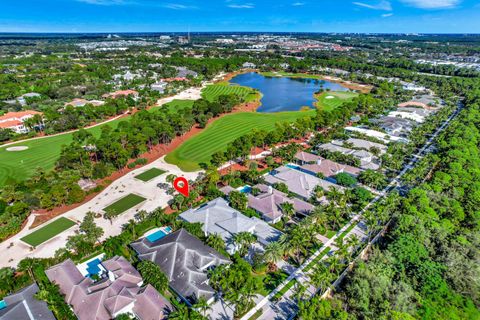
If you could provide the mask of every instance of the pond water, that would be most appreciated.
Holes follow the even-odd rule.
[[[293,111],[297,111],[306,106],[313,108],[315,100],[314,93],[318,91],[322,85],[324,89],[329,89],[332,91],[348,91],[350,90],[337,83],[322,80],[303,78],[277,77],[267,77],[257,73],[252,72],[238,75],[231,79],[229,83],[250,87],[259,90],[262,94],[261,105],[256,112],[270,112]]]

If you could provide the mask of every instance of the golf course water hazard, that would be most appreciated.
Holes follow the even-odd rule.
[[[297,111],[306,106],[313,108],[315,100],[314,95],[321,87],[335,91],[350,91],[348,89],[339,84],[323,80],[303,78],[277,77],[267,77],[257,73],[252,72],[238,75],[231,79],[230,83],[253,88],[259,90],[262,94],[261,105],[256,112],[270,112],[293,111]]]

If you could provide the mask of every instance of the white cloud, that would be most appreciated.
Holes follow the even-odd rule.
[[[81,2],[94,5],[102,5],[106,6],[113,5],[122,5],[127,4],[127,2],[123,0],[78,0],[76,1]]]
[[[371,9],[376,10],[392,11],[392,7],[390,2],[385,0],[380,1],[380,2],[373,4],[361,2],[353,2],[355,5]]]
[[[194,9],[197,7],[193,6],[186,5],[175,3],[166,3],[168,4],[164,4],[163,7],[170,9],[177,10],[181,10]]]
[[[382,14],[381,17],[385,18],[393,16],[393,13],[389,13],[385,14]]]
[[[231,3],[233,4],[226,5],[230,8],[239,9],[251,9],[255,7],[253,3],[249,3],[239,4]]]
[[[417,8],[426,9],[442,9],[455,8],[459,3],[460,5],[461,0],[401,0],[402,2],[406,4]]]
[[[303,2],[296,2],[291,4],[293,5],[291,6],[303,6],[306,4]]]

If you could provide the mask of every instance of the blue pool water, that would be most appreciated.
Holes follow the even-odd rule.
[[[169,233],[171,232],[171,227],[166,227],[165,230],[166,232],[159,230],[147,236],[148,241],[152,242],[152,243],[158,240],[163,238],[164,237]]]
[[[0,309],[3,309],[7,307],[7,305],[5,301],[3,300],[1,300],[0,303]]]
[[[297,170],[301,171],[300,170],[301,168],[299,166],[291,164],[287,164],[286,167]]]
[[[98,275],[99,274],[101,270],[99,267],[100,263],[101,265],[101,260],[97,258],[87,263],[87,269],[86,269],[89,274],[89,276],[96,275]]]
[[[240,189],[238,190],[242,193],[250,193],[252,189],[252,187],[247,185],[245,186],[244,186]]]
[[[278,77],[266,77],[260,74],[252,72],[238,75],[231,79],[230,83],[253,88],[259,90],[262,94],[261,105],[256,112],[269,112],[296,111],[305,106],[313,108],[316,100],[313,94],[321,88],[333,91],[348,91],[350,90],[337,83],[316,79],[300,78]]]

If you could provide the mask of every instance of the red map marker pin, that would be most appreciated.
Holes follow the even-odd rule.
[[[186,179],[183,177],[178,177],[174,180],[173,185],[174,189],[186,197],[190,196],[189,195],[189,187],[187,179]]]

